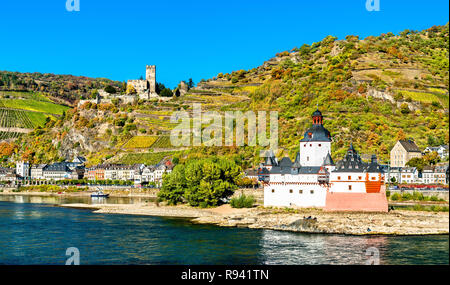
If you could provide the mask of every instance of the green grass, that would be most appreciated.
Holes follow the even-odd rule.
[[[153,165],[158,163],[165,157],[173,155],[176,152],[159,152],[157,153],[135,153],[125,154],[122,158],[117,161],[117,163],[128,164],[134,164],[141,163],[149,165]]]
[[[51,114],[60,115],[69,109],[69,107],[49,102],[35,100],[33,99],[0,99],[0,105],[6,108],[19,109],[39,112]]]

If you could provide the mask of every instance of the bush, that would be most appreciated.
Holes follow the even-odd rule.
[[[388,189],[386,192],[386,197],[388,197],[389,198],[391,194],[391,193]]]
[[[413,200],[417,200],[421,201],[424,200],[424,197],[422,193],[415,191],[413,193]]]
[[[253,207],[255,202],[255,198],[252,195],[248,196],[242,194],[238,197],[235,197],[231,199],[230,204],[232,208],[249,208]]]
[[[394,193],[391,197],[390,195],[390,199],[393,201],[396,201],[401,200],[401,195],[399,193]]]
[[[409,193],[403,193],[401,197],[402,197],[402,200],[413,200],[413,195]]]
[[[431,196],[430,199],[430,201],[439,201],[439,198],[436,196]]]

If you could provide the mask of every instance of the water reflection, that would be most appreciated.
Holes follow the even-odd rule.
[[[0,201],[8,202],[23,203],[48,204],[64,204],[73,203],[96,204],[124,204],[143,203],[153,201],[155,200],[155,198],[141,197],[107,197],[109,198],[101,197],[77,196],[66,196],[56,195],[48,196],[26,195],[0,195]]]
[[[376,248],[379,253],[379,264],[448,264],[449,242],[448,236],[363,236],[329,235],[312,234],[281,232],[265,230],[260,241],[262,258],[264,264],[278,265],[285,264],[295,265],[302,264],[348,264],[365,265],[371,255],[366,255],[368,248]]]

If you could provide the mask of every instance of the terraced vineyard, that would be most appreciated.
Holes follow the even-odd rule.
[[[0,131],[0,141],[10,139],[14,139],[19,137],[24,134],[21,133],[15,132],[6,132]]]
[[[145,148],[149,148],[157,141],[158,137],[154,136],[135,136],[126,143],[123,147],[126,149],[132,149]]]
[[[176,152],[157,152],[155,153],[128,153],[123,155],[116,163],[127,164],[131,165],[134,164],[142,163],[148,165],[153,165],[158,163],[163,159],[166,157],[173,155]]]
[[[44,123],[47,115],[40,113],[26,111],[10,109],[0,108],[0,127],[5,128],[24,128],[31,129]]]
[[[173,147],[170,140],[170,136],[160,136],[157,141],[153,143],[152,148],[173,148]]]

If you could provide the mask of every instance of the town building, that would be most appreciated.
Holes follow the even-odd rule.
[[[441,160],[446,160],[449,156],[449,146],[447,145],[441,145],[437,147],[430,147],[425,148],[424,153],[425,154],[427,153],[436,152],[439,156]]]
[[[31,170],[31,179],[39,180],[43,180],[44,179],[43,170],[47,165],[48,164],[41,164],[37,165],[32,165]]]
[[[21,178],[26,178],[30,177],[30,165],[28,162],[20,161],[16,163],[16,174]]]
[[[12,168],[6,168],[0,167],[0,181],[5,182],[15,182],[16,180],[16,173],[14,169]]]
[[[411,140],[399,140],[392,149],[390,153],[390,167],[405,167],[407,162],[413,158],[417,157],[418,158],[422,158],[422,153],[418,146]]]
[[[398,181],[400,184],[404,184],[421,183],[421,175],[417,168],[415,167],[402,167],[400,170],[400,180]]]
[[[43,169],[43,176],[45,180],[52,180],[56,181],[60,180],[71,179],[72,172],[68,166],[66,162],[59,162],[61,163],[57,163],[46,165]]]
[[[278,162],[272,151],[258,171],[260,175],[260,181],[264,181],[264,205],[282,207],[313,207],[322,208],[327,211],[377,211],[386,212],[388,208],[384,183],[384,172],[379,165],[375,156],[373,155],[370,163],[363,162],[351,143],[344,159],[335,164],[331,155],[331,148],[332,138],[329,131],[323,125],[323,117],[321,111],[317,110],[312,115],[313,125],[304,133],[304,137],[300,141],[300,148],[293,163],[287,156]]]

